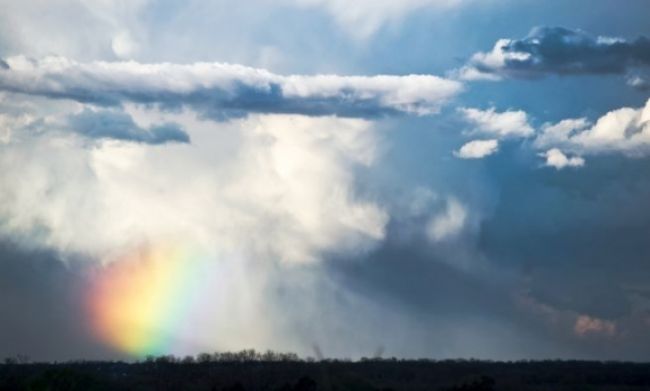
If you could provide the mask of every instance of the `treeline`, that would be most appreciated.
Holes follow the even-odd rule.
[[[211,353],[203,352],[196,355],[177,356],[173,355],[148,355],[143,358],[132,361],[133,364],[150,364],[154,363],[163,364],[195,364],[218,363],[319,363],[421,363],[463,365],[474,365],[478,364],[485,365],[565,365],[574,366],[639,365],[646,366],[646,363],[641,363],[618,361],[593,361],[562,359],[501,361],[485,359],[471,358],[442,359],[424,358],[404,358],[375,356],[371,357],[362,357],[356,360],[348,358],[315,358],[311,356],[302,357],[292,352],[279,352],[268,350],[260,352],[250,348],[233,352],[215,352]],[[5,358],[2,362],[7,365],[28,364],[45,364],[50,363],[45,361],[33,361],[26,355],[17,355]],[[52,364],[61,364],[108,363],[116,361],[105,360],[99,361],[77,359],[73,360],[52,362]]]
[[[313,358],[304,359],[294,353],[277,352],[269,350],[262,352],[258,352],[253,349],[247,349],[236,352],[225,352],[201,353],[195,356],[189,355],[190,356],[179,357],[172,355],[155,356],[151,355],[147,356],[144,361],[146,363],[180,363],[184,364],[205,363],[236,363],[259,362],[301,362],[306,361],[313,362]]]
[[[245,350],[237,352],[202,353],[195,356],[179,357],[170,355],[150,356],[135,362],[110,361],[106,362],[82,361],[59,363],[29,363],[25,356],[13,357],[0,366],[0,390],[185,390],[224,391],[316,391],[320,390],[411,391],[565,391],[587,390],[620,391],[650,390],[650,363],[632,363],[559,360],[502,362],[471,359],[444,360],[422,359],[417,360],[373,357],[358,360],[302,358],[295,354],[266,351]]]

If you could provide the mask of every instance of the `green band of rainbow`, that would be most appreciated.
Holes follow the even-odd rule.
[[[141,357],[150,354],[167,354],[174,343],[174,332],[188,322],[187,317],[202,279],[203,262],[197,253],[181,246],[159,246],[154,248],[139,249],[128,256],[110,263],[95,276],[88,299],[88,307],[90,314],[92,328],[102,340],[129,354]]]

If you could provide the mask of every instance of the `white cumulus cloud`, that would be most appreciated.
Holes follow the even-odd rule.
[[[562,151],[556,148],[553,148],[542,155],[546,158],[546,166],[553,167],[559,170],[568,167],[579,167],[583,166],[585,162],[583,158],[575,156],[571,157],[566,156]]]
[[[23,136],[0,146],[0,230],[3,235],[18,238],[32,244],[71,253],[81,253],[96,259],[138,244],[181,241],[224,254],[236,254],[241,258],[292,263],[312,263],[325,251],[362,251],[383,238],[387,214],[380,205],[359,196],[355,193],[353,167],[373,164],[377,152],[372,124],[366,120],[292,115],[257,115],[220,123],[204,120],[189,112],[169,116],[190,134],[195,143],[157,146],[111,141],[89,146],[73,134],[47,132],[29,136],[22,129]],[[150,126],[147,121],[159,122],[161,115],[130,108],[139,126]]]
[[[488,156],[497,152],[498,150],[498,140],[491,139],[489,140],[474,140],[467,143],[462,146],[459,150],[454,153],[457,157],[464,159],[479,159]]]
[[[526,112],[519,110],[510,110],[502,112],[498,112],[493,108],[486,110],[482,110],[474,108],[461,108],[459,111],[465,120],[475,126],[474,132],[500,138],[508,138],[527,137],[533,134],[534,130],[528,121],[528,116]]]
[[[632,157],[648,156],[650,152],[650,100],[648,100],[643,108],[632,108],[626,107],[610,111],[598,119],[593,124],[583,118],[565,120],[553,125],[544,126],[542,131],[534,143],[539,148],[554,147],[582,155],[589,155],[619,153]]]

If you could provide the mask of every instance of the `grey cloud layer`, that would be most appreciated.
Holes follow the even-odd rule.
[[[199,63],[184,65],[166,63],[154,64],[143,64],[135,62],[101,62],[81,63],[60,57],[50,57],[36,62],[19,56],[6,59],[7,68],[0,69],[0,90],[108,106],[113,106],[128,102],[155,104],[171,109],[190,106],[209,118],[218,119],[243,115],[249,112],[268,113],[293,113],[309,115],[335,115],[353,117],[371,117],[402,113],[422,115],[436,113],[443,104],[462,90],[462,83],[430,75],[379,76],[298,75],[282,76],[260,69],[221,63]]]
[[[172,123],[168,123],[152,126],[147,129],[138,126],[133,120],[131,116],[123,112],[107,110],[97,111],[92,111],[87,109],[80,113],[72,116],[69,118],[69,124],[72,130],[87,137],[98,139],[112,139],[137,142],[151,144],[160,144],[171,142],[189,143],[190,139],[189,135],[181,129],[179,125]]]
[[[560,27],[539,27],[532,30],[528,36],[520,40],[504,39],[498,41],[491,52],[475,54],[460,75],[468,79],[487,78],[498,76],[511,77],[539,77],[549,74],[567,75],[574,74],[622,74],[636,67],[650,67],[650,39],[642,36],[634,40],[629,40],[607,37],[596,37],[579,30],[573,30]]]

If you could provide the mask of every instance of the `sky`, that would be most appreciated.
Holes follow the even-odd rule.
[[[388,357],[428,358],[650,360],[650,91],[650,4],[645,0],[380,0],[252,0],[233,2],[218,0],[0,0],[0,337],[0,357],[25,356],[35,360],[106,359],[132,360],[158,354],[182,355],[253,348],[355,359],[380,353]]]

